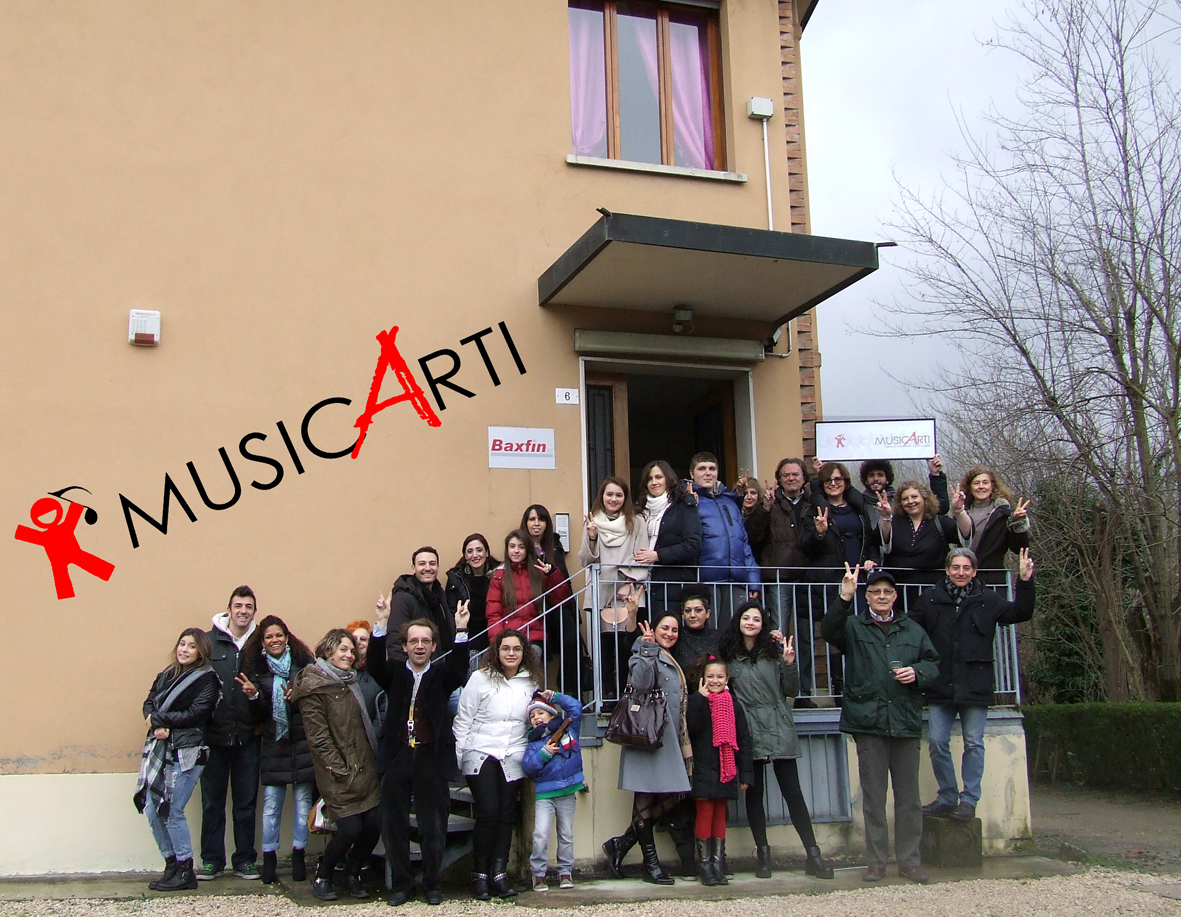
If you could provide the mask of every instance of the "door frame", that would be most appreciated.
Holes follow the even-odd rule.
[[[588,371],[592,376],[626,375],[631,374],[685,376],[695,378],[731,379],[734,383],[734,421],[738,466],[750,469],[751,474],[758,477],[753,368],[749,366],[588,356],[579,355],[580,424],[583,516],[589,511],[589,499],[587,491],[589,485],[587,401],[586,396]]]

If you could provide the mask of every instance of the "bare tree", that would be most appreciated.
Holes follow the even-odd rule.
[[[1171,37],[1157,3],[1132,0],[1032,0],[993,43],[1020,56],[1031,73],[1020,91],[1021,115],[991,115],[988,140],[967,137],[967,153],[954,160],[954,177],[933,199],[905,189],[896,226],[910,251],[911,298],[890,305],[894,334],[955,336],[964,362],[941,379],[942,414],[987,452],[1018,458],[1029,487],[1054,481],[1078,503],[1075,524],[1057,518],[1058,532],[1035,526],[1038,545],[1055,545],[1096,597],[1105,625],[1105,661],[1119,671],[1112,694],[1176,700],[1181,696],[1181,336],[1178,319],[1181,272],[1181,113],[1177,81],[1156,55],[1158,43]]]

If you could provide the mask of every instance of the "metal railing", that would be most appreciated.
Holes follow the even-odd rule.
[[[703,579],[701,567],[676,568],[683,576],[675,581],[644,581],[642,598],[633,618],[621,594],[634,588],[635,580],[603,576],[598,564],[579,570],[565,583],[572,597],[559,600],[560,586],[548,591],[524,610],[530,616],[516,628],[523,632],[538,621],[545,621],[545,641],[540,647],[546,684],[579,698],[590,713],[606,712],[619,697],[626,682],[632,644],[641,635],[634,619],[649,621],[668,609],[680,611],[680,592],[688,585],[708,591],[712,615],[707,625],[721,631],[729,625],[733,610],[749,599],[749,592],[756,588],[774,626],[794,637],[801,677],[800,697],[831,704],[842,694],[842,655],[822,639],[818,626],[829,604],[837,597],[843,569],[793,568],[759,568],[763,582],[756,587],[739,582]],[[1016,626],[998,626],[994,642],[994,682],[998,703],[1020,705],[1021,697]],[[927,582],[900,582],[898,607],[906,612],[921,590],[931,587],[937,574],[913,571],[890,571],[899,577],[926,576]],[[1003,592],[1010,601],[1014,598],[1011,572],[1005,570],[979,571],[985,588]],[[859,604],[864,602],[864,585],[856,597]]]

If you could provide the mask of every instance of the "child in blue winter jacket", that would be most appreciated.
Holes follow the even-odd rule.
[[[583,708],[580,702],[572,697],[552,691],[539,691],[534,694],[526,714],[530,730],[523,763],[523,772],[535,780],[535,824],[530,862],[534,892],[548,891],[546,880],[548,847],[551,829],[555,821],[557,825],[557,856],[560,888],[573,888],[572,872],[574,860],[573,831],[576,795],[585,786],[579,736]],[[555,734],[567,718],[573,720],[563,734],[555,740]]]

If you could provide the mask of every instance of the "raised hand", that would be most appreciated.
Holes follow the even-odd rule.
[[[585,528],[587,537],[593,542],[597,539],[598,530],[597,525],[594,521],[592,514],[588,513],[585,518]]]
[[[385,626],[388,621],[390,614],[390,602],[392,598],[392,590],[389,596],[379,591],[379,596],[375,608],[375,625]]]
[[[1013,518],[1022,518],[1026,517],[1030,503],[1030,499],[1023,500],[1018,497],[1016,506],[1013,510],[1011,516]]]
[[[769,481],[764,481],[764,490],[762,500],[764,509],[770,511],[774,504],[775,498],[774,485]]]
[[[881,519],[886,520],[892,518],[893,514],[893,510],[891,502],[887,494],[884,490],[879,493],[877,505],[877,509],[880,515]]]
[[[813,472],[816,477],[819,477],[820,473],[826,464],[817,457],[812,457],[812,466]]]
[[[951,509],[953,513],[958,513],[964,509],[966,502],[966,495],[963,490],[957,489],[957,490],[951,501]]]
[[[470,600],[463,600],[458,602],[454,617],[455,625],[457,630],[464,630],[468,627],[468,623],[470,618]]]
[[[789,665],[794,664],[796,657],[796,652],[794,646],[794,636],[789,636],[783,646],[783,659],[784,663]]]
[[[1035,570],[1035,565],[1030,553],[1029,548],[1022,548],[1019,553],[1019,578],[1024,581],[1028,581],[1033,577]]]
[[[851,567],[846,560],[845,565],[845,574],[842,580],[840,588],[840,595],[843,600],[850,601],[855,597],[859,572],[861,569],[860,565]]]
[[[235,677],[235,681],[239,684],[243,692],[247,698],[253,700],[259,696],[259,690],[244,673],[240,673]]]
[[[541,561],[535,564],[535,568],[541,572],[543,576],[547,576],[551,573],[553,566],[545,561]]]
[[[939,454],[937,454],[927,461],[930,474],[934,476],[939,476],[942,472],[944,464]]]
[[[641,632],[641,640],[644,642],[655,643],[655,636],[652,627],[645,621],[639,621],[638,625]]]
[[[708,697],[708,690],[705,682],[704,675],[700,678],[698,692],[702,697]]]
[[[827,534],[829,523],[827,508],[817,510],[815,520],[816,530],[819,536],[824,536]]]

